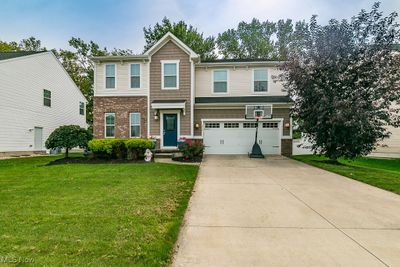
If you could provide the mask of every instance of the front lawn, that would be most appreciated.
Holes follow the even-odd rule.
[[[19,159],[0,160],[0,257],[11,259],[34,260],[34,264],[40,266],[152,266],[164,266],[168,264],[183,216],[197,175],[198,166],[191,166],[155,163],[149,164],[80,164],[46,165],[59,157],[35,157]]]
[[[349,160],[339,159],[339,164],[337,165],[326,162],[327,158],[314,155],[298,155],[292,157],[292,158],[323,169],[363,182],[380,188],[400,194],[400,159],[382,159],[361,157],[351,161]]]

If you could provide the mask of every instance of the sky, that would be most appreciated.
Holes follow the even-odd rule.
[[[0,0],[0,40],[7,41],[19,41],[24,38],[33,36],[41,40],[43,45],[49,49],[56,48],[68,49],[68,40],[72,37],[79,37],[86,41],[92,40],[98,43],[101,47],[126,49],[130,49],[137,53],[142,53],[144,44],[143,27],[147,27],[161,21],[165,16],[174,21],[184,20],[188,24],[192,25],[206,36],[212,35],[216,36],[227,29],[234,28],[242,21],[250,21],[254,17],[263,21],[267,20],[272,21],[289,18],[295,21],[300,20],[308,21],[313,14],[318,15],[318,21],[323,24],[327,23],[331,18],[342,19],[348,19],[355,15],[362,9],[369,10],[375,0],[248,0],[115,0]],[[386,15],[394,11],[400,13],[400,0],[382,0],[381,9]]]

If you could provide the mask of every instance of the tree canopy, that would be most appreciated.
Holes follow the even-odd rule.
[[[45,144],[47,149],[60,148],[65,148],[66,152],[64,157],[68,157],[68,153],[71,148],[77,147],[86,148],[88,141],[92,140],[92,135],[85,129],[77,125],[65,125],[59,127],[53,131],[47,139]]]
[[[151,26],[143,28],[145,40],[146,43],[144,49],[146,51],[165,35],[166,33],[170,32],[173,34],[188,46],[195,52],[201,56],[201,59],[215,59],[217,56],[215,52],[215,38],[211,36],[207,37],[203,37],[203,33],[199,33],[198,30],[191,25],[187,25],[184,21],[175,22],[171,22],[168,18],[164,17],[161,23],[156,23],[152,28]]]
[[[330,20],[328,25],[324,26],[319,25],[315,16],[311,17],[310,25],[296,24],[283,77],[284,85],[288,92],[295,100],[293,115],[299,118],[303,123],[303,130],[312,144],[312,148],[315,152],[327,155],[330,159],[335,160],[341,156],[348,158],[369,154],[374,148],[376,143],[389,135],[385,127],[387,125],[399,126],[399,110],[392,105],[400,100],[400,65],[399,54],[392,51],[393,43],[399,42],[400,34],[399,24],[394,21],[397,16],[395,12],[385,17],[379,10],[379,3],[375,3],[369,12],[363,10],[349,21]]]

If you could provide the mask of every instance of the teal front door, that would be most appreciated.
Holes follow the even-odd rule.
[[[176,147],[177,145],[178,130],[177,127],[177,114],[164,114],[163,117],[163,146],[168,147]]]

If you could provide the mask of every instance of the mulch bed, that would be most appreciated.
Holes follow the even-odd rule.
[[[144,159],[140,160],[133,161],[135,160],[117,159],[106,159],[90,158],[84,157],[80,158],[76,158],[72,157],[73,158],[64,158],[55,160],[48,163],[47,165],[52,165],[73,164],[130,164],[137,163],[141,164],[146,163],[150,163],[143,160]]]
[[[183,157],[176,157],[172,158],[173,161],[177,161],[185,163],[185,162],[188,163],[197,163],[202,162],[202,157],[198,157],[191,159],[186,159]]]

